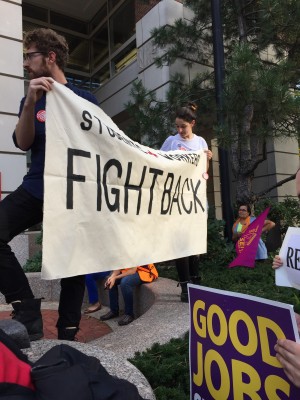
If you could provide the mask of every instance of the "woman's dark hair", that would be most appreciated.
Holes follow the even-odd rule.
[[[45,28],[38,28],[33,30],[26,33],[24,39],[24,47],[28,48],[33,44],[37,49],[39,51],[47,54],[52,51],[56,54],[56,63],[59,68],[63,71],[68,61],[69,51],[68,43],[64,37],[51,29]]]
[[[176,118],[179,118],[185,121],[190,123],[197,118],[196,113],[198,107],[197,106],[195,103],[189,102],[186,106],[180,107],[176,112]]]
[[[238,208],[240,208],[242,206],[246,206],[247,210],[247,211],[249,214],[250,216],[251,212],[251,206],[249,204],[241,203]]]

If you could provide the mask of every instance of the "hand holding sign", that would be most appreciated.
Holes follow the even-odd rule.
[[[287,376],[290,380],[295,386],[300,387],[300,344],[290,340],[284,339],[280,339],[275,346],[275,351],[277,352],[276,357],[283,367],[285,372]]]
[[[277,286],[281,286],[292,287],[300,290],[300,228],[290,227],[287,232],[280,251],[279,256],[275,257],[273,261],[273,266],[276,270],[275,278],[275,282]],[[282,268],[278,267],[282,266]]]

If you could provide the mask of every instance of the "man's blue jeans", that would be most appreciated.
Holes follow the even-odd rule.
[[[3,199],[0,203],[0,291],[5,297],[7,304],[17,300],[30,299],[34,297],[26,276],[14,253],[12,252],[8,242],[26,229],[42,221],[43,217],[43,202],[30,194],[20,186],[12,193]],[[83,300],[85,285],[84,275],[61,279],[61,289],[59,307],[59,317],[56,327],[61,328],[74,326],[78,327],[81,319],[81,308]]]
[[[118,315],[119,311],[118,290],[118,286],[120,285],[121,290],[123,297],[125,305],[125,314],[128,315],[133,316],[133,293],[134,287],[141,285],[143,283],[140,278],[138,272],[134,273],[136,274],[128,275],[116,281],[115,285],[109,290],[110,308],[113,313]]]

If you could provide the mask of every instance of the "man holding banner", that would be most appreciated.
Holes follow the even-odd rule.
[[[43,217],[44,184],[43,178],[45,159],[45,145],[46,93],[51,91],[53,82],[60,83],[78,95],[93,103],[98,104],[96,98],[89,93],[72,86],[67,82],[64,71],[68,58],[68,45],[64,37],[49,29],[39,28],[27,33],[24,40],[24,67],[31,79],[26,97],[22,99],[19,114],[19,119],[13,137],[15,145],[23,151],[31,150],[31,166],[20,187],[0,202],[0,290],[4,295],[7,303],[11,303],[14,309],[14,319],[25,325],[31,340],[37,340],[43,336],[43,326],[40,308],[42,299],[35,299],[23,270],[8,244],[13,238],[29,227],[41,222]],[[67,340],[73,340],[78,330],[81,314],[81,308],[85,287],[84,275],[80,275],[73,277],[68,277],[61,280],[61,291],[59,309],[59,318],[57,323],[58,333],[58,339]]]

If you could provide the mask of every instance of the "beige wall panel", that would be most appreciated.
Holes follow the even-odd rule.
[[[10,192],[16,189],[21,183],[24,175],[24,171],[26,171],[26,155],[19,155],[1,154],[0,161],[0,166],[2,186],[2,191]]]
[[[111,117],[116,115],[125,109],[124,104],[129,101],[130,97],[129,94],[131,87],[131,83],[136,79],[137,75],[137,64],[135,60],[134,62],[127,67],[120,73],[113,78],[108,82],[95,94],[100,104],[100,107]]]
[[[19,5],[15,4],[4,1],[0,1],[0,35],[5,36],[16,39],[22,40],[22,14],[21,1],[15,1],[15,3],[21,4]]]
[[[17,148],[16,148],[13,142],[12,138],[12,134],[15,128],[18,118],[17,116],[3,115],[1,115],[0,120],[0,152],[22,152]]]
[[[143,17],[137,24],[137,47],[139,47],[144,43],[150,39],[151,35],[151,31],[154,27],[158,27],[162,26],[166,24],[172,24],[178,18],[182,17],[183,13],[183,5],[180,3],[173,0],[162,0]]]
[[[100,106],[103,110],[106,113],[111,117],[116,115],[122,111],[124,110],[124,103],[128,101],[130,97],[129,95],[131,87],[132,86],[125,86],[125,87],[118,91],[119,92],[110,97],[100,102]]]
[[[4,74],[12,75],[20,77],[23,77],[23,47],[21,42],[15,41],[0,37],[0,46],[1,50],[0,65],[0,72]]]
[[[2,95],[0,97],[0,112],[18,114],[20,102],[24,88],[23,80],[4,76],[0,76],[0,92]]]

